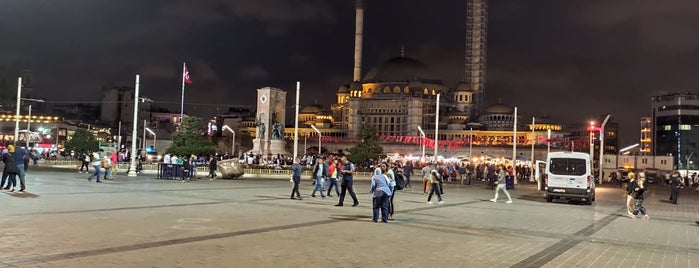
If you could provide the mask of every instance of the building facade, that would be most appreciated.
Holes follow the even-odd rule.
[[[653,137],[652,131],[653,127],[652,123],[653,121],[651,117],[642,117],[640,123],[640,148],[639,150],[641,155],[653,155],[653,151],[652,149],[653,145],[652,141],[653,141],[652,135]]]
[[[698,153],[699,135],[699,94],[686,92],[655,96],[651,99],[653,127],[653,136],[652,138],[653,146],[652,150],[655,155],[671,155],[675,157],[674,164],[679,169],[699,169]]]

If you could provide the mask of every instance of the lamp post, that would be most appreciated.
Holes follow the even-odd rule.
[[[440,94],[437,94],[436,99],[436,104],[435,123],[435,138],[433,162],[437,161],[438,150],[439,132],[438,134],[439,126],[439,115]]]
[[[231,132],[233,136],[232,137],[232,143],[231,154],[231,158],[235,153],[235,135],[236,135],[235,131],[230,128],[229,126],[225,125],[223,127],[224,130],[227,130]]]
[[[421,137],[421,149],[422,151],[421,162],[425,161],[425,138],[426,136],[424,132],[421,128],[422,127],[418,126],[418,129],[420,133]]]
[[[469,134],[469,162],[472,163],[473,163],[472,158],[472,147],[473,135],[472,133],[473,129],[474,128],[470,127]]]
[[[690,160],[695,153],[696,152],[692,152],[689,156],[686,157],[686,177],[689,178],[689,170]]]
[[[146,146],[146,128],[147,122],[144,118],[143,123],[144,130],[143,131],[142,146],[142,150],[145,150]]]
[[[21,97],[22,83],[22,79],[20,76],[18,79],[17,91],[16,106],[15,126],[14,137],[14,142],[15,144],[18,140],[19,130],[19,119],[20,113]]]
[[[598,164],[599,168],[599,175],[597,176],[600,176],[599,181],[601,185],[604,179],[601,177],[602,173],[602,168],[604,149],[604,129],[606,124],[610,118],[610,115],[606,115],[605,119],[604,119],[600,129],[600,148]]]
[[[155,149],[157,138],[156,133],[149,128],[146,127],[145,130],[149,132],[154,138],[153,143],[153,147],[155,151]]]
[[[516,157],[517,151],[517,124],[518,108],[514,106],[514,112],[513,133],[513,141],[512,162],[513,174],[514,180],[514,184],[518,184],[517,179]]]
[[[548,129],[547,132],[547,154],[551,153],[550,152],[551,142],[550,143],[551,137],[551,129]]]
[[[594,126],[595,122],[594,121],[590,121],[590,134],[589,136],[590,150],[589,154],[591,159],[591,165],[594,171]]]
[[[298,128],[299,116],[299,109],[300,87],[300,81],[296,81],[296,94],[295,111],[294,132],[294,147],[293,158],[294,162],[295,160],[298,156],[298,138],[299,132]]]
[[[130,167],[128,173],[128,177],[133,177],[137,176],[135,171],[136,165],[136,138],[138,134],[137,132],[138,116],[138,103],[139,97],[140,79],[140,75],[137,74],[135,83],[134,104],[134,111],[132,131],[132,141],[130,163]]]
[[[27,126],[27,130],[25,134],[26,149],[29,150],[29,137],[31,122],[31,116],[32,106],[30,105],[28,105],[28,115]]]
[[[45,101],[41,99],[23,98],[19,97],[21,98],[18,98],[18,103],[17,112],[16,119],[15,140],[15,144],[18,140],[19,136],[18,132],[19,122],[19,112],[22,100],[27,101],[37,102],[41,103],[45,102]],[[28,117],[27,132],[25,135],[25,140],[27,149],[29,149],[29,137],[31,117],[31,105],[29,105],[28,110]]]
[[[321,141],[322,135],[320,131],[313,125],[311,125],[312,129],[314,129],[318,134],[319,135],[318,140],[318,156],[320,156],[322,151],[321,148]]]

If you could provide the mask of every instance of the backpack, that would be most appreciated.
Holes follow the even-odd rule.
[[[402,190],[405,186],[405,181],[403,175],[397,174],[395,174],[395,184],[394,189],[398,190]]]

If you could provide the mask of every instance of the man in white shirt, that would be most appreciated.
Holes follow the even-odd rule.
[[[424,195],[427,195],[428,193],[428,186],[430,185],[429,182],[431,176],[431,172],[432,168],[431,169],[430,165],[426,165],[422,168],[423,178],[423,189]]]
[[[163,163],[166,164],[170,164],[171,162],[171,158],[170,154],[165,154],[163,157]]]

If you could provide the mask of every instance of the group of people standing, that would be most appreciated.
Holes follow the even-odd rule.
[[[25,192],[26,190],[25,178],[27,169],[29,164],[30,157],[25,149],[21,147],[16,147],[13,145],[8,145],[6,149],[3,150],[2,155],[2,161],[4,165],[2,177],[0,184],[0,188],[10,192],[14,192],[17,185],[16,177],[19,176],[20,182],[20,187],[19,192]],[[4,185],[7,180],[7,186]]]

